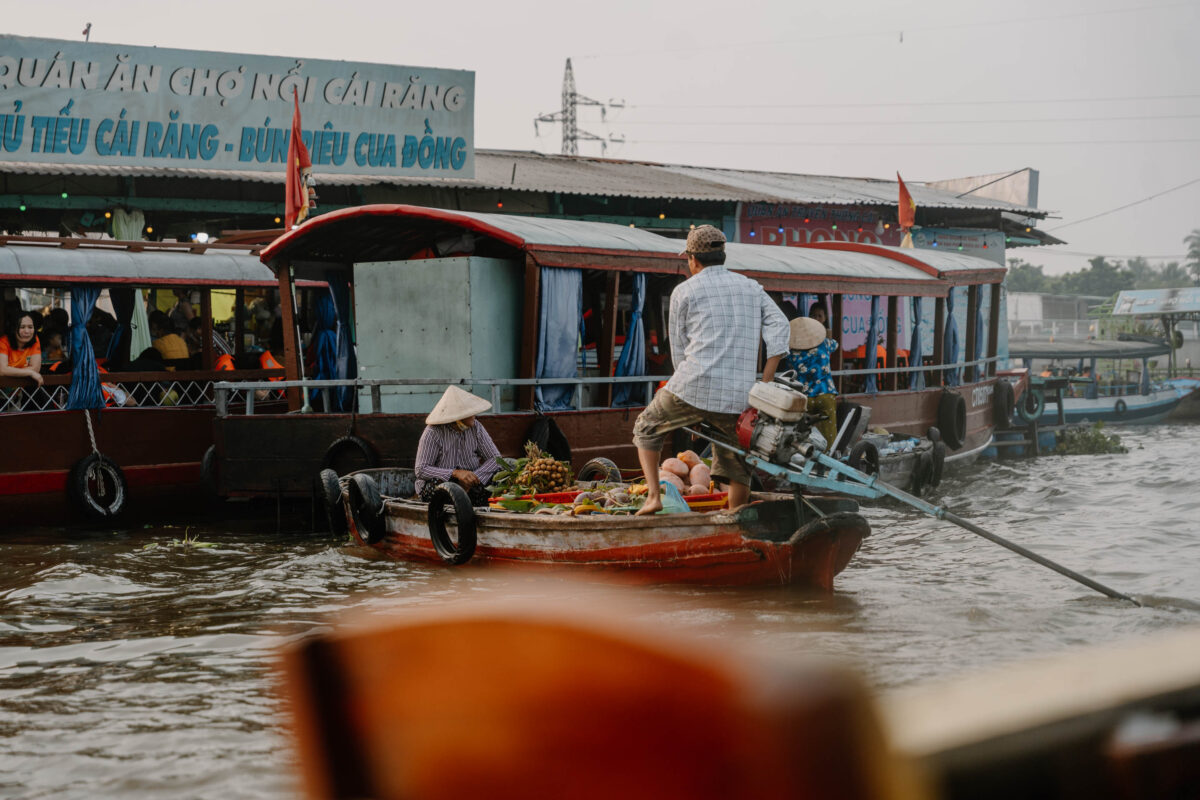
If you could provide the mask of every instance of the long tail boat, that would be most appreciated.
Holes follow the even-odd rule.
[[[567,569],[609,573],[634,583],[678,583],[726,586],[797,585],[831,592],[835,576],[843,570],[871,530],[853,500],[812,497],[798,503],[792,495],[765,493],[751,495],[751,504],[734,511],[690,512],[644,516],[592,515],[545,515],[458,505],[448,519],[431,519],[431,504],[412,498],[412,470],[378,469],[356,472],[341,481],[341,505],[349,532],[358,544],[369,546],[394,559],[435,563]],[[377,486],[381,496],[362,498],[362,486]],[[469,549],[461,528],[467,523],[473,528]]]

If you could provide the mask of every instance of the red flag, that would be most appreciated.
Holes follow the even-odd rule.
[[[285,183],[285,205],[284,228],[289,229],[302,221],[307,215],[309,207],[307,176],[311,169],[311,161],[308,151],[303,142],[301,134],[301,119],[297,92],[294,87],[294,112],[289,143],[287,169]]]
[[[913,227],[915,220],[915,214],[916,206],[903,180],[897,171],[897,176],[899,184],[898,222],[901,229],[906,231]]]

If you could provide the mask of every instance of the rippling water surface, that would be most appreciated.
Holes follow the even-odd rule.
[[[431,605],[452,598],[484,598],[539,591],[522,579],[376,560],[318,534],[276,534],[273,520],[113,530],[25,529],[0,537],[0,797],[293,797],[294,765],[272,671],[273,656],[286,641],[328,624],[334,613],[351,606]],[[1129,454],[982,463],[943,483],[939,500],[968,519],[1145,602],[1141,609],[1102,596],[960,529],[894,507],[869,510],[874,533],[841,577],[834,596],[817,596],[793,590],[721,590],[669,587],[654,589],[664,606],[647,615],[715,639],[737,630],[782,653],[830,655],[848,660],[882,690],[1078,646],[1135,637],[1165,628],[1200,623],[1200,483],[1195,476],[1200,426],[1173,425],[1119,430]],[[214,547],[182,546],[186,534]]]

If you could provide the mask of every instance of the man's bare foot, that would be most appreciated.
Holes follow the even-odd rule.
[[[653,514],[663,509],[661,497],[657,498],[648,498],[640,509],[634,514],[638,516]]]

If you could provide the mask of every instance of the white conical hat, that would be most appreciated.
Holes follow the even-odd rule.
[[[790,329],[789,350],[808,350],[816,346],[826,339],[826,330],[823,324],[812,318],[803,317],[790,320]]]
[[[487,411],[492,407],[490,402],[455,386],[449,386],[437,404],[425,420],[427,425],[436,425],[445,424],[468,418]]]

